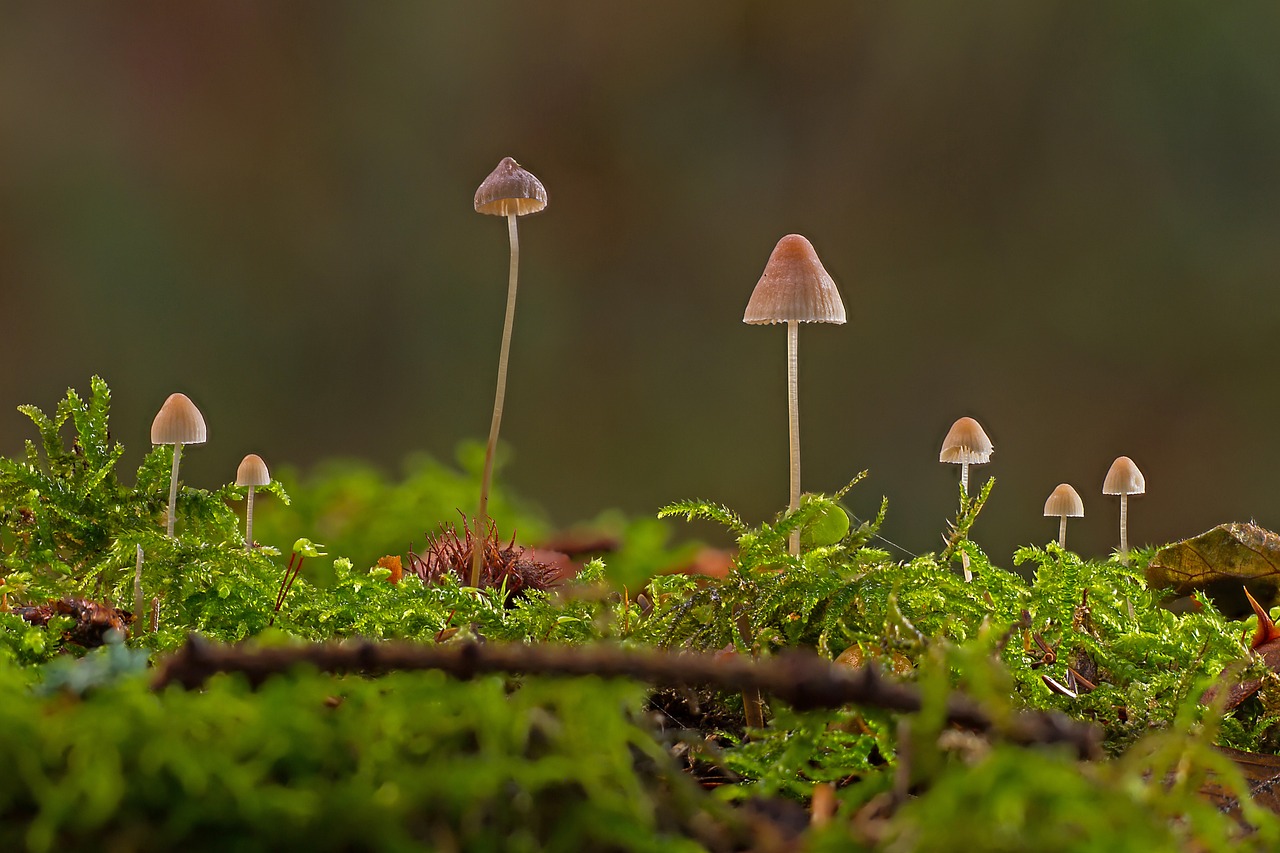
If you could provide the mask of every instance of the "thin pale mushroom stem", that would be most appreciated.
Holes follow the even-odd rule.
[[[1067,516],[1065,515],[1060,516],[1060,525],[1058,542],[1061,548],[1065,550],[1065,544],[1067,524]]]
[[[968,475],[969,471],[969,461],[961,461],[961,482],[963,491],[966,496],[968,495],[968,487],[969,479]]]
[[[790,499],[789,508],[793,513],[800,508],[800,450],[798,388],[798,321],[790,320],[788,324],[788,396],[790,463]],[[800,552],[800,530],[796,529],[791,532],[789,540],[789,554],[797,557]]]
[[[487,509],[495,456],[503,410],[507,375],[509,352],[514,320],[517,292],[519,246],[516,213],[507,214],[510,246],[509,286],[498,369],[494,409],[486,451],[476,523],[484,524],[488,516]],[[484,557],[483,549],[474,549],[471,576],[471,586],[478,586]]]
[[[969,461],[961,461],[961,478],[962,492],[966,497],[968,494],[968,485]],[[972,573],[970,567],[970,562],[966,552],[961,551],[961,557],[963,573],[966,583],[971,582],[972,578]]]
[[[180,457],[183,443],[177,442],[174,447],[168,507],[167,534],[170,538],[175,538],[175,511]]]
[[[143,605],[142,574],[144,558],[144,553],[141,545],[139,543],[136,547],[136,567],[134,581],[134,607],[133,612],[140,621]]]
[[[255,488],[253,485],[249,485],[247,494],[246,515],[246,523],[245,546],[247,550],[252,550],[253,544],[252,532]]]
[[[1120,557],[1121,563],[1127,566],[1129,562],[1127,535],[1127,501],[1128,495],[1120,494]]]

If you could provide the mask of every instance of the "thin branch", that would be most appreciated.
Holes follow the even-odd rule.
[[[248,649],[213,645],[193,635],[182,649],[162,663],[153,685],[157,690],[174,683],[195,690],[217,673],[241,672],[255,685],[305,663],[323,672],[378,674],[393,671],[439,670],[462,679],[490,673],[522,673],[530,675],[624,677],[657,686],[701,686],[736,692],[755,690],[777,697],[799,710],[855,704],[902,712],[919,711],[923,702],[915,686],[884,678],[874,665],[853,669],[833,664],[811,653],[796,651],[756,662],[741,656],[724,659],[708,654],[628,650],[610,646],[575,647],[465,642],[445,645],[357,642],[281,648]],[[976,731],[996,733],[1018,744],[1062,743],[1070,745],[1081,758],[1093,759],[1101,755],[1099,730],[1055,712],[1020,711],[999,724],[971,698],[956,692],[947,699],[947,721]]]

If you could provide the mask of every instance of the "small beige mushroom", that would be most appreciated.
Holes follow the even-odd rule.
[[[1068,517],[1084,517],[1084,509],[1082,499],[1076,490],[1070,485],[1064,482],[1056,487],[1046,501],[1043,513],[1045,517],[1056,517],[1060,518],[1059,536],[1058,540],[1060,547],[1065,548],[1065,541]]]
[[[252,530],[253,520],[255,487],[268,485],[271,480],[268,469],[261,457],[255,454],[248,454],[243,459],[237,469],[236,486],[248,486],[247,494],[245,548],[251,550],[253,546]]]
[[[1128,496],[1145,494],[1145,478],[1134,462],[1128,456],[1120,456],[1114,460],[1105,477],[1102,491],[1104,495],[1120,495],[1120,559],[1123,564],[1128,565],[1127,512]]]
[[[548,203],[547,191],[539,180],[510,157],[505,157],[477,189],[474,198],[474,208],[479,213],[507,217],[510,251],[509,284],[497,377],[495,400],[483,471],[479,504],[475,522],[479,530],[487,521],[487,507],[491,485],[494,460],[503,410],[509,355],[517,293],[519,248],[517,217],[540,212]],[[475,548],[471,576],[471,585],[478,587],[484,548]]]
[[[991,441],[979,423],[971,417],[963,417],[954,422],[944,439],[939,458],[941,462],[961,465],[961,478],[964,491],[968,494],[968,468],[970,464],[985,464],[990,460],[994,449]]]
[[[800,460],[798,394],[798,328],[800,322],[816,322],[842,324],[846,322],[845,308],[835,283],[824,267],[810,242],[802,235],[792,234],[783,237],[776,245],[754,290],[744,313],[743,322],[749,324],[787,323],[788,337],[788,396],[790,463],[790,508],[793,512],[800,507]],[[799,555],[799,530],[792,532],[788,549],[792,555]]]
[[[167,522],[167,536],[174,537],[176,496],[181,450],[184,445],[206,443],[207,431],[204,419],[199,410],[185,394],[175,393],[169,396],[156,416],[151,427],[151,440],[153,445],[174,444]]]

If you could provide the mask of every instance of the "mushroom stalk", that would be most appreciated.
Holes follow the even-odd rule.
[[[969,463],[966,461],[961,463],[961,482],[963,491],[966,496],[968,495],[968,477]]]
[[[519,248],[516,213],[507,214],[510,248],[509,286],[499,361],[494,408],[486,450],[476,524],[484,524],[487,519],[487,508],[495,455],[502,416],[505,393],[509,352],[514,320],[517,291]],[[484,557],[483,548],[474,550],[472,562],[471,585],[478,586]]]
[[[252,484],[248,486],[246,509],[246,523],[245,546],[247,550],[252,550],[253,544],[252,532],[255,488]]]
[[[175,538],[175,510],[179,467],[182,443],[178,442],[174,444],[174,449],[168,505],[167,534],[170,538]]]
[[[1127,501],[1128,495],[1120,494],[1120,557],[1121,563],[1127,566],[1129,562],[1128,555],[1127,530]]]
[[[1067,515],[1060,516],[1060,524],[1059,537],[1058,541],[1061,548],[1065,550],[1065,541],[1067,525]]]
[[[790,509],[793,513],[800,508],[800,449],[799,426],[798,385],[798,333],[799,323],[793,319],[787,323],[788,333],[788,397],[789,419],[790,471]],[[800,552],[800,532],[797,528],[791,532],[789,542],[789,553],[793,556],[798,556]]]

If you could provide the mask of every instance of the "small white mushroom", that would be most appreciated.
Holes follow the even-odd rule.
[[[1145,494],[1145,478],[1134,462],[1128,456],[1121,456],[1114,460],[1105,477],[1102,491],[1104,495],[1120,495],[1120,559],[1123,564],[1128,565],[1127,512],[1128,496]]]
[[[971,417],[962,417],[953,424],[944,439],[939,458],[941,462],[961,465],[961,478],[964,491],[968,494],[968,468],[970,464],[985,464],[990,460],[994,449],[991,441],[979,423]]]
[[[1082,499],[1076,490],[1070,485],[1065,482],[1056,487],[1046,501],[1043,513],[1045,517],[1056,517],[1060,518],[1059,536],[1058,540],[1060,547],[1065,548],[1065,540],[1068,517],[1084,517],[1084,509]]]
[[[237,470],[236,486],[247,486],[246,523],[245,545],[246,549],[252,549],[253,545],[252,531],[254,504],[255,487],[268,485],[271,480],[268,469],[261,457],[255,454],[249,454],[244,457]]]
[[[185,394],[175,393],[169,396],[156,416],[151,427],[151,438],[153,445],[170,444],[174,445],[167,519],[167,536],[174,537],[176,495],[181,452],[183,446],[189,444],[201,444],[207,442],[207,431],[204,419],[199,410]]]
[[[800,459],[798,393],[798,328],[800,322],[816,322],[842,324],[846,322],[845,308],[835,283],[822,264],[810,242],[802,235],[792,234],[783,237],[776,245],[754,290],[744,313],[743,322],[749,324],[765,324],[786,323],[788,334],[788,396],[790,463],[790,510],[798,510],[800,501]],[[788,550],[793,556],[799,554],[800,534],[798,530],[791,533]]]

